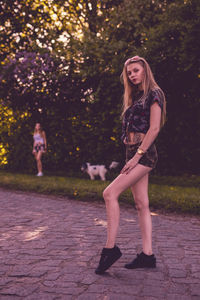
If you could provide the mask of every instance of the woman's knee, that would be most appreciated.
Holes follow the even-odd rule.
[[[36,156],[36,161],[39,162],[41,161],[41,157],[40,156]]]
[[[109,199],[110,197],[110,193],[108,188],[106,188],[103,192],[103,197],[105,201]]]
[[[106,188],[103,192],[103,197],[105,201],[109,201],[110,199],[114,197],[114,199],[116,195],[114,195],[114,193],[112,189],[110,188]]]
[[[136,197],[134,198],[135,202],[135,206],[138,211],[150,210],[149,209],[149,201],[147,197]]]

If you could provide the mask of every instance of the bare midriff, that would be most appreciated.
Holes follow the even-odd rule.
[[[126,144],[130,145],[137,144],[143,141],[143,140],[145,136],[145,134],[144,133],[136,132],[128,132],[127,135],[127,140]]]

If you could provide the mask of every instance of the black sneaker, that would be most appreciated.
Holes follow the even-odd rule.
[[[156,259],[154,255],[147,255],[142,252],[141,253],[136,255],[138,256],[130,263],[125,265],[124,267],[128,269],[145,268],[155,268],[156,266]]]
[[[122,256],[122,254],[120,250],[117,246],[112,247],[114,248],[103,248],[101,255],[101,256],[98,267],[97,268],[95,271],[96,274],[102,274],[115,262]]]

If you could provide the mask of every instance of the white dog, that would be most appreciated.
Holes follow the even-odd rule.
[[[106,177],[105,176],[108,171],[108,170],[105,165],[91,165],[91,164],[87,162],[82,165],[81,169],[83,172],[87,172],[90,177],[91,180],[94,180],[96,175],[100,176],[101,180],[105,181],[106,179]],[[114,161],[110,164],[109,169],[111,169],[116,168],[119,164],[118,162]]]

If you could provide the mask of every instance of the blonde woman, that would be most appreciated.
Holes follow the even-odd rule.
[[[34,141],[33,144],[33,149],[32,153],[34,154],[37,164],[37,169],[38,171],[37,176],[43,176],[42,169],[42,163],[41,158],[42,160],[42,154],[46,152],[47,148],[47,144],[45,131],[43,130],[42,129],[40,123],[36,123],[33,136]]]
[[[148,189],[148,180],[150,171],[154,168],[157,162],[157,154],[156,147],[154,143],[159,132],[165,121],[166,109],[166,103],[164,93],[156,83],[149,65],[145,59],[138,56],[134,56],[126,61],[124,65],[122,76],[124,87],[123,107],[122,118],[122,139],[126,147],[126,163],[118,177],[104,190],[103,195],[106,204],[107,220],[107,240],[105,246],[102,251],[98,267],[95,271],[96,274],[102,274],[116,261],[120,258],[122,254],[118,246],[115,244],[118,231],[120,213],[118,201],[119,195],[128,188],[131,188],[137,211],[142,238],[142,252],[135,257],[131,262],[126,264],[125,268],[129,269],[142,268],[156,268],[156,259],[153,253],[152,246],[152,225],[151,216],[149,208]]]

